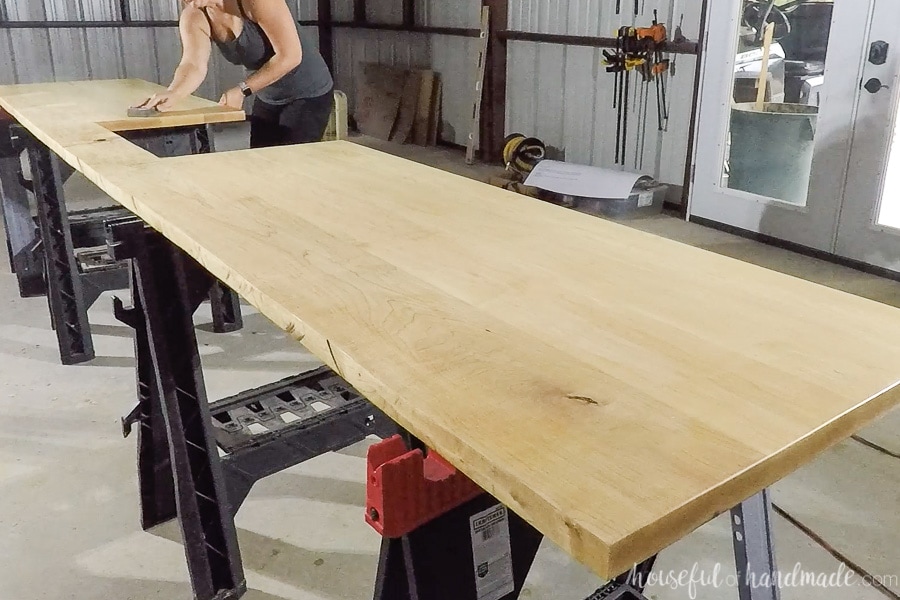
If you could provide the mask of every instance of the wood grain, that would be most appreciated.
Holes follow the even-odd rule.
[[[443,84],[440,75],[436,74],[432,86],[432,92],[433,96],[428,127],[428,133],[427,142],[429,146],[435,146],[440,138],[442,117],[442,108]]]
[[[391,141],[402,143],[406,143],[410,141],[418,107],[419,95],[422,82],[422,76],[420,71],[408,71],[404,82],[403,91],[396,124],[394,130],[391,135]]]
[[[116,138],[85,142],[84,132],[97,131],[92,105],[66,107],[67,120],[16,87],[0,87],[0,104],[41,138],[51,139],[68,162],[182,248],[337,371],[378,406],[602,577],[615,576],[778,480],[900,403],[900,310],[534,200],[345,142],[337,142],[165,159],[128,153]]]
[[[406,76],[404,71],[385,65],[371,63],[361,65],[358,85],[359,95],[357,100],[355,117],[360,132],[378,139],[389,140],[397,122]]]
[[[433,71],[427,70],[421,72],[421,87],[419,92],[418,103],[413,129],[413,143],[419,145],[424,146],[428,144],[428,135],[434,96],[434,89],[435,75]]]

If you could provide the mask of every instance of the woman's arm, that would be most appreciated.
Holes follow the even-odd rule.
[[[245,82],[252,92],[256,92],[278,81],[299,65],[302,60],[302,48],[295,21],[285,0],[243,0],[246,13],[261,27],[273,46],[274,56],[261,68],[250,76]],[[243,97],[239,88],[232,88],[223,95],[221,103],[231,106],[239,107]]]
[[[182,12],[179,22],[179,30],[183,48],[182,59],[174,74],[172,82],[168,87],[166,92],[155,95],[141,105],[142,109],[155,107],[160,111],[170,110],[178,100],[182,99],[194,93],[206,78],[211,52],[211,36],[208,22],[200,10],[187,6]]]

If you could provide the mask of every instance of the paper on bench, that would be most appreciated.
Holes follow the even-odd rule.
[[[545,160],[539,163],[525,181],[525,185],[535,187],[552,192],[569,196],[588,198],[615,199],[629,197],[639,180],[652,178],[639,174],[557,161]]]

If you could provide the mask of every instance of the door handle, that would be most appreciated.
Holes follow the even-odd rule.
[[[879,92],[883,89],[889,89],[889,86],[884,85],[880,79],[876,78],[871,78],[865,83],[863,87],[871,94],[875,94]]]
[[[890,45],[889,43],[881,40],[872,43],[870,47],[869,58],[869,62],[874,65],[884,65],[887,61]]]

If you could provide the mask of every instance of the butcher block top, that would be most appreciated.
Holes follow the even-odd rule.
[[[124,108],[151,90],[150,84],[131,82],[82,83],[0,87],[0,105],[67,162],[205,266],[357,388],[367,398],[571,554],[605,578],[618,575],[795,470],[900,403],[900,310],[515,194],[346,142],[339,142],[158,159],[111,132],[132,127]],[[207,120],[234,115],[208,111],[207,103],[190,99],[181,114]]]

